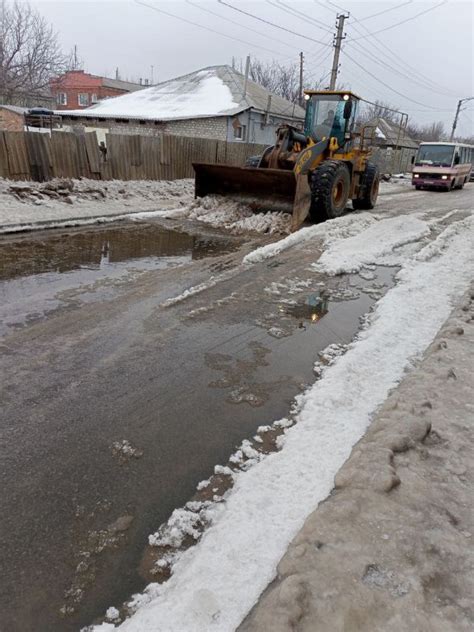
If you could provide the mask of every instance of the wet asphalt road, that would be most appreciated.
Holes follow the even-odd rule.
[[[0,599],[0,631],[5,632],[48,632],[76,630],[146,585],[138,571],[146,537],[192,496],[197,482],[209,476],[215,464],[226,462],[230,453],[259,426],[286,415],[294,396],[312,379],[312,366],[319,350],[334,342],[349,342],[374,299],[373,284],[353,275],[328,280],[306,270],[317,257],[314,246],[291,250],[257,268],[243,269],[239,264],[243,254],[263,240],[229,240],[215,232],[202,234],[165,231],[155,224],[74,231],[2,239],[0,261],[2,406],[0,532],[2,580]],[[451,209],[472,207],[471,187],[448,194],[413,192],[383,197],[375,212],[395,214],[402,203],[406,213],[428,210],[440,216]],[[314,324],[300,312],[288,314],[280,296],[263,291],[273,282],[294,278],[310,282],[290,297],[303,304],[323,287],[329,290],[328,312]],[[200,295],[166,308],[161,303],[182,290],[224,272],[228,278]],[[383,293],[392,282],[394,270],[377,270],[378,290]],[[133,455],[122,454],[114,444],[126,440],[139,451]],[[278,327],[286,334],[278,339],[268,333],[270,327]],[[257,406],[235,401],[250,394]],[[226,388],[218,388],[219,378],[231,376]]]

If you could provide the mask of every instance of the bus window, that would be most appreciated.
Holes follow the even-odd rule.
[[[415,162],[416,166],[422,166],[426,165],[444,167],[451,167],[453,162],[454,150],[454,145],[427,145],[421,144]]]

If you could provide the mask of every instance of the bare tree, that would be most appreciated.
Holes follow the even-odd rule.
[[[361,102],[361,106],[358,119],[359,118],[360,122],[365,123],[374,119],[379,118],[398,124],[400,122],[401,114],[397,107],[389,103],[377,100],[373,103]]]
[[[298,103],[299,97],[299,71],[297,65],[284,66],[275,61],[267,62],[263,62],[257,59],[253,59],[250,64],[250,71],[249,75],[251,79],[271,92],[280,96],[293,103]]]
[[[407,127],[408,134],[413,138],[419,141],[423,141],[427,142],[432,141],[442,141],[447,139],[447,134],[445,130],[443,122],[439,121],[422,126],[420,126],[415,123],[410,123]]]
[[[66,60],[60,48],[57,35],[53,29],[39,13],[26,2],[17,2],[9,3],[5,0],[0,0],[0,98],[4,103],[19,104],[25,104],[32,99],[44,96],[51,77],[64,69]]]

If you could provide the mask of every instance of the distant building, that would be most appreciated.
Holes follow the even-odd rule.
[[[274,143],[276,129],[285,122],[302,128],[305,112],[301,107],[286,100],[250,80],[246,81],[244,75],[227,65],[208,67],[194,72],[144,89],[138,92],[103,101],[94,106],[82,111],[77,110],[62,114],[64,127],[106,133],[152,135],[163,133],[193,137],[211,138],[221,140],[267,144]]]
[[[64,74],[50,81],[50,87],[53,98],[55,101],[57,110],[76,110],[88,107],[97,103],[103,99],[120,96],[143,89],[145,85],[93,75],[80,70],[66,71]]]
[[[411,160],[418,150],[419,143],[413,139],[397,124],[380,117],[377,117],[364,124],[367,126],[371,126],[375,128],[374,142],[376,147],[373,155],[373,159],[378,165],[380,170],[385,173],[390,173],[405,172],[411,170]]]

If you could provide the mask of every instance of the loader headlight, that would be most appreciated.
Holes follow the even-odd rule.
[[[346,101],[348,101],[350,97],[349,96],[348,94],[344,94],[343,96],[343,100]]]
[[[311,98],[309,94],[306,94],[305,93],[304,98],[306,101],[310,100],[310,98]]]
[[[419,174],[414,174],[413,177],[415,178],[419,178],[420,177]]]
[[[442,175],[441,178],[443,180],[447,180],[448,178],[448,176],[446,175]]]

